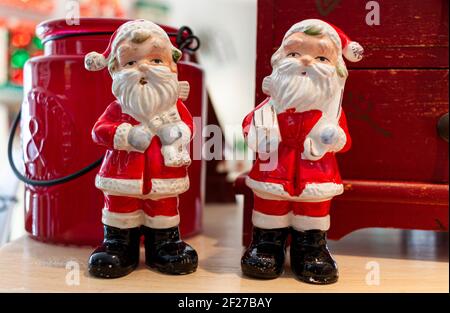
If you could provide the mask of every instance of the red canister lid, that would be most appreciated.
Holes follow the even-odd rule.
[[[36,30],[37,36],[44,42],[55,39],[74,36],[93,35],[110,35],[122,24],[130,20],[129,19],[109,18],[80,18],[79,23],[75,24],[73,20],[60,19],[48,20],[37,25]],[[176,32],[176,29],[168,26],[160,25],[167,32]]]

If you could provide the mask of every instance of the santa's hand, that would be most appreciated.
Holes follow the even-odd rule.
[[[321,129],[317,136],[313,133],[306,137],[304,144],[304,150],[302,154],[302,158],[313,161],[321,159],[327,152],[336,152],[341,150],[344,146],[346,142],[346,137],[345,133],[342,128],[332,125],[327,125]]]
[[[168,125],[161,127],[158,131],[158,135],[163,145],[169,145],[176,141],[177,140],[182,137],[182,133],[180,129],[177,125]]]
[[[149,145],[152,138],[152,134],[150,130],[145,126],[141,125],[137,125],[130,129],[127,139],[130,146],[131,146],[138,151],[142,152],[146,150]]]
[[[336,137],[330,151],[337,152],[343,149],[347,141],[347,137],[344,131],[341,127],[337,127]]]
[[[338,129],[336,126],[332,125],[328,125],[323,128],[320,133],[320,139],[323,144],[333,146],[337,141],[338,133]]]
[[[340,127],[336,125],[327,125],[322,128],[320,132],[320,142],[325,145],[328,146],[328,150],[331,152],[336,152],[342,149],[344,146],[346,142],[346,135],[343,129]]]

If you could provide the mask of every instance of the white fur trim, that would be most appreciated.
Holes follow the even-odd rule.
[[[357,42],[351,40],[343,50],[343,54],[346,59],[352,62],[358,62],[363,59],[364,50],[362,46]]]
[[[107,65],[107,61],[104,55],[94,51],[85,55],[84,62],[84,64],[85,68],[89,71],[98,71],[104,69]]]
[[[277,216],[279,215],[269,215],[253,210],[252,217],[252,224],[257,227],[265,229],[272,229],[289,227],[291,222],[291,214],[289,213],[285,215]]]
[[[131,124],[127,123],[122,123],[117,127],[115,132],[113,141],[115,150],[124,150],[128,151],[129,149],[128,138],[127,140],[128,134],[133,126]]]
[[[111,212],[105,208],[102,211],[102,223],[109,226],[116,227],[121,229],[125,229],[139,227],[143,225],[151,228],[158,229],[165,229],[177,226],[179,225],[180,219],[179,215],[171,216],[163,216],[161,215],[152,217],[147,215],[143,210],[138,210],[134,212],[128,213],[123,213]]]
[[[123,229],[138,227],[142,225],[144,220],[143,211],[141,210],[129,213],[121,213],[111,212],[105,208],[102,211],[102,223],[106,225]]]
[[[318,141],[316,141],[312,138],[308,136],[308,137],[305,138],[303,145],[303,151],[301,154],[301,159],[305,160],[316,161],[321,159],[329,150],[329,146],[325,145]]]
[[[314,217],[299,215],[295,215],[291,212],[287,214],[281,216],[275,215],[270,215],[266,214],[253,210],[252,215],[252,224],[257,227],[267,229],[271,229],[282,228],[291,226],[298,231],[303,231],[308,230],[319,229],[323,231],[327,231],[330,226],[330,216],[328,215],[321,217]]]
[[[143,183],[142,179],[124,179],[112,178],[96,175],[95,186],[100,189],[111,195],[123,195],[132,197],[136,197],[148,199],[152,199],[175,196],[189,190],[189,180],[188,176],[181,178],[159,179],[151,179],[152,189],[148,194],[144,195],[142,193],[142,189]]]
[[[152,188],[151,193],[162,194],[176,194],[184,192],[188,190],[189,188],[189,180],[188,176],[186,176],[182,178],[164,179],[152,179]]]
[[[246,185],[254,191],[261,198],[273,200],[283,200],[305,202],[314,202],[323,201],[332,198],[332,197],[343,193],[343,185],[330,182],[326,183],[312,183],[306,184],[305,188],[299,196],[291,196],[288,192],[284,190],[283,185],[275,183],[257,181],[247,176],[246,179]]]
[[[150,228],[157,229],[165,229],[178,226],[180,222],[180,217],[179,215],[173,216],[164,216],[160,215],[152,217],[145,214],[144,215],[144,225]]]
[[[108,191],[108,194],[121,195],[142,195],[142,189],[143,183],[141,179],[123,179],[111,178],[97,175],[95,181],[95,186],[99,189],[106,191]]]
[[[292,215],[291,225],[295,230],[299,231],[314,230],[318,229],[323,231],[327,231],[329,229],[330,225],[330,217],[331,216],[327,215],[323,217],[314,217],[299,215]]]

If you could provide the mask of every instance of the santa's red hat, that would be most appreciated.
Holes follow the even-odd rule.
[[[85,55],[85,68],[90,71],[98,71],[103,69],[108,66],[109,61],[116,55],[117,48],[122,41],[127,38],[130,38],[133,32],[141,32],[143,35],[148,34],[155,34],[164,38],[170,42],[170,39],[165,31],[161,27],[154,23],[143,19],[139,19],[124,23],[114,32],[110,39],[109,45],[103,53],[99,53],[94,51]],[[178,53],[172,53],[181,56],[181,52],[176,48],[172,46],[172,49]]]
[[[338,48],[343,56],[349,61],[353,62],[357,62],[362,59],[364,50],[358,42],[352,41],[350,39],[341,29],[336,26],[324,21],[317,19],[307,19],[293,25],[286,33],[283,39],[283,41],[291,35],[297,32],[301,32],[314,35],[315,34],[320,34],[324,33],[328,35]]]

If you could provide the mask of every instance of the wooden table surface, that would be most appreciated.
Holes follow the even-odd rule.
[[[340,267],[340,278],[337,284],[322,286],[310,285],[296,281],[288,267],[280,278],[268,281],[250,279],[242,276],[240,271],[242,212],[238,205],[209,205],[205,208],[204,233],[200,235],[186,240],[199,251],[199,269],[193,274],[185,276],[169,276],[147,269],[142,262],[137,270],[123,278],[111,280],[96,279],[89,276],[86,271],[86,263],[92,247],[59,246],[40,243],[27,237],[21,238],[0,248],[0,291],[7,292],[190,292],[449,292],[448,235],[419,231],[382,230],[378,229],[364,230],[353,233],[338,242],[331,242],[330,246]],[[74,261],[79,264],[80,274],[79,285],[67,284],[66,278],[73,279],[71,269],[66,269],[67,261]],[[370,279],[379,268],[379,283]]]

